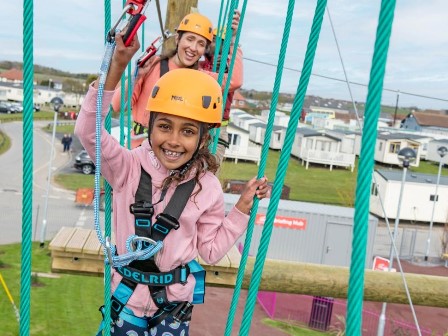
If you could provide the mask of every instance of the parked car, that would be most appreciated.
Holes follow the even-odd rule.
[[[95,168],[95,166],[92,160],[86,150],[81,150],[83,151],[79,152],[75,158],[74,168],[78,169],[79,170],[83,173],[87,175],[88,175],[94,172]]]
[[[4,101],[0,101],[0,113],[8,113],[6,114],[17,113],[18,111],[16,107],[15,107],[9,102]]]

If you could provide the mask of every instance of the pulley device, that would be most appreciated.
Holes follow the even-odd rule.
[[[146,16],[142,13],[144,13],[150,1],[146,0],[128,0],[125,4],[122,13],[120,17],[115,24],[108,33],[107,37],[107,41],[111,42],[115,36],[115,32],[125,15],[129,13],[129,19],[126,25],[127,29],[123,39],[125,46],[129,46],[139,28],[143,23],[146,19]]]

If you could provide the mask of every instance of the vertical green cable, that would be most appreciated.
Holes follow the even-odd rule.
[[[274,84],[269,116],[265,134],[265,138],[263,143],[261,156],[260,165],[257,177],[259,179],[264,176],[269,150],[269,146],[275,118],[275,114],[283,71],[284,63],[295,4],[295,0],[289,0],[283,35],[279,55],[279,57]],[[259,201],[257,197],[254,197],[254,203],[251,212],[247,230],[244,246],[238,271],[237,277],[227,321],[225,333],[226,336],[230,336],[232,331],[233,322],[237,307],[246,266],[254,228],[256,215],[258,211],[258,207]]]
[[[305,96],[311,73],[324,14],[327,0],[319,0],[317,3],[310,35],[303,67],[292,110],[286,133],[285,140],[281,153],[270,201],[268,208],[258,251],[256,257],[247,299],[239,335],[249,335],[250,326],[252,318],[258,290],[265,261],[270,238],[272,233],[273,225],[288,165],[290,158],[290,154],[293,143]]]
[[[21,263],[20,315],[20,335],[29,335],[30,323],[30,300],[32,253],[32,234],[33,176],[33,80],[34,76],[33,59],[33,0],[25,0],[23,6],[23,108],[23,175],[22,180],[23,186],[22,209],[22,240]]]
[[[104,266],[104,299],[103,297],[105,314],[104,317],[104,328],[103,335],[110,335],[111,317],[110,313],[111,309],[111,268],[109,264]],[[111,237],[111,188],[109,184],[104,180],[105,192],[105,237]],[[105,38],[111,27],[111,0],[105,0],[104,4],[105,18]],[[110,123],[111,113],[109,113],[105,121],[105,126],[108,131],[110,131]]]
[[[352,245],[351,263],[348,292],[347,313],[347,335],[361,335],[362,325],[362,309],[364,285],[364,278],[368,224],[370,193],[370,189],[374,164],[374,151],[377,134],[377,127],[380,109],[385,70],[396,1],[392,0],[383,0],[380,13],[370,76],[364,121],[363,133],[359,163],[355,201],[355,210]]]

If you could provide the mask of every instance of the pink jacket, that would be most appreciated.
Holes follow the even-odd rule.
[[[156,263],[161,271],[168,271],[191,261],[199,255],[209,264],[213,264],[221,260],[246,229],[249,217],[233,207],[226,217],[224,213],[224,201],[222,189],[218,177],[207,171],[200,179],[203,188],[196,196],[189,200],[180,218],[180,228],[170,232],[164,241],[164,247],[156,256]],[[153,153],[147,140],[139,147],[131,150],[121,147],[115,139],[106,132],[103,125],[101,140],[102,159],[101,168],[102,175],[113,187],[113,228],[118,254],[125,254],[125,240],[134,233],[134,216],[129,212],[129,207],[134,201],[141,174],[141,167],[151,175],[153,184],[152,197],[153,202],[159,201],[161,192],[161,184],[169,172],[161,165]],[[82,105],[76,124],[75,133],[93,160],[95,160],[95,119],[97,90],[91,86]],[[138,316],[152,316],[157,308],[152,300],[147,285],[138,285],[127,305]],[[167,287],[168,300],[191,301],[195,284],[195,278],[190,274],[187,285],[175,284]],[[154,217],[163,210],[174,192],[174,188],[170,187],[163,202],[156,205]],[[103,97],[102,116],[105,117],[114,91],[105,91]],[[116,288],[122,277],[114,270],[112,280],[112,290]]]

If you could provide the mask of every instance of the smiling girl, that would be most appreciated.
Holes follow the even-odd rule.
[[[208,149],[210,138],[208,130],[221,125],[222,95],[220,86],[211,76],[199,71],[185,68],[169,71],[155,83],[146,106],[151,118],[147,139],[137,148],[130,150],[123,148],[102,126],[101,139],[101,174],[113,188],[113,227],[118,255],[126,254],[126,244],[129,237],[136,234],[150,240],[163,241],[163,248],[151,259],[134,261],[123,267],[112,268],[112,321],[111,335],[188,335],[193,303],[198,301],[194,287],[201,282],[196,280],[192,262],[199,256],[207,263],[214,264],[224,256],[246,230],[254,196],[263,199],[268,191],[266,178],[258,179],[254,178],[248,182],[237,203],[225,216],[223,192],[218,178],[213,174],[217,167],[216,161]],[[121,33],[116,35],[116,47],[104,88],[102,114],[105,118],[116,86],[127,64],[139,47],[138,39],[134,40],[128,48],[124,46]],[[98,85],[95,81],[90,87],[82,106],[74,131],[91,157],[95,160],[95,117]],[[171,213],[170,204],[185,203],[177,217]],[[150,209],[142,219],[140,209]],[[193,186],[187,193],[184,188],[187,184]],[[149,183],[144,179],[146,175],[150,177]],[[192,61],[187,55],[184,60]]]

